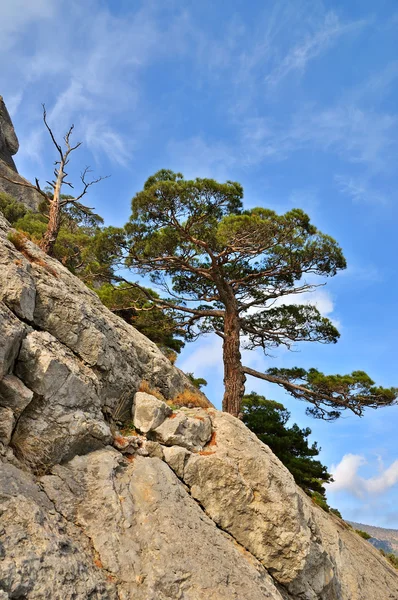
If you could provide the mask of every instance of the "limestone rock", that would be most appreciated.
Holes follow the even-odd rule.
[[[9,167],[15,171],[16,169],[12,156],[16,154],[19,148],[19,144],[11,119],[3,99],[0,95],[0,159],[6,162]]]
[[[24,178],[19,175],[12,156],[17,153],[19,146],[18,140],[9,114],[3,99],[0,95],[0,175],[4,175],[15,181],[22,182],[27,182]],[[12,196],[32,209],[36,210],[42,198],[39,192],[9,182],[0,177],[0,192],[4,192]]]
[[[173,446],[171,447],[164,447],[163,449],[164,459],[171,468],[176,474],[179,478],[184,479],[184,473],[185,465],[189,456],[192,454],[187,449],[180,446]]]
[[[172,415],[167,419],[158,427],[150,432],[150,438],[155,440],[167,446],[177,445],[193,451],[201,451],[211,437],[212,431],[211,420],[205,413],[201,414],[194,410],[189,411],[180,411]]]
[[[0,586],[4,598],[22,598],[32,600],[41,600],[45,598],[57,600],[67,599],[84,600],[117,600],[116,585],[108,579],[105,571],[94,564],[94,556],[89,541],[81,533],[77,527],[67,521],[57,512],[49,499],[29,475],[9,464],[0,464],[0,512],[1,516],[0,539]]]
[[[202,413],[211,416],[214,432],[210,451],[199,454],[191,454],[186,461],[181,478],[189,487],[191,495],[197,499],[217,525],[227,532],[261,562],[278,582],[282,584],[292,599],[304,598],[308,600],[360,600],[367,598],[389,600],[398,596],[398,574],[393,568],[389,569],[385,563],[380,570],[381,557],[377,551],[344,526],[342,521],[327,514],[310,500],[295,484],[292,476],[268,448],[237,419],[227,414],[209,410]]]
[[[153,343],[103,306],[98,297],[58,262],[45,254],[34,244],[27,240],[24,255],[6,237],[11,230],[6,220],[0,216],[0,297],[4,302],[0,307],[0,332],[4,333],[4,343],[0,348],[0,378],[12,370],[22,339],[28,331],[32,332],[18,363],[17,373],[23,384],[34,392],[35,396],[21,415],[14,434],[12,442],[20,458],[27,460],[32,467],[42,468],[68,458],[78,451],[89,451],[111,441],[107,420],[126,421],[131,420],[131,408],[134,396],[144,379],[151,388],[157,389],[168,399],[193,387],[182,372],[175,368]],[[10,398],[5,403],[3,394],[1,404],[15,409],[15,402]],[[67,380],[64,386],[57,387],[65,374]],[[31,324],[26,326],[16,316]],[[49,358],[54,351],[52,362]]]
[[[9,408],[1,407],[0,405],[0,440],[3,444],[8,445],[11,439],[13,429],[15,422],[13,411]]]
[[[20,348],[22,340],[26,332],[25,327],[4,304],[0,300],[0,379],[9,373],[12,369]]]
[[[97,448],[110,442],[112,438],[109,427],[104,420],[98,393],[98,382],[94,374],[69,351],[47,333],[33,331],[23,341],[16,368],[16,373],[34,393],[34,398],[20,417],[11,442],[17,452],[32,468],[45,469],[51,465],[71,457],[75,454]]]
[[[142,447],[144,440],[141,436],[135,435],[134,436],[130,435],[125,436],[120,433],[121,432],[117,432],[113,437],[113,446],[123,454],[127,454],[132,455],[136,454],[138,450]]]
[[[147,393],[141,392],[137,392],[134,399],[133,412],[133,421],[136,428],[143,433],[147,433],[161,425],[166,418],[172,414],[172,410],[166,403]]]
[[[9,407],[13,412],[16,417],[18,417],[32,400],[33,396],[33,392],[25,386],[19,378],[12,374],[9,374],[0,381],[0,406]]]
[[[15,249],[12,243],[6,239],[3,243],[2,252],[0,252],[0,298],[17,316],[26,321],[32,322],[34,313],[36,291],[30,262],[21,254],[17,257],[15,254]]]
[[[73,505],[73,518],[82,530],[91,540],[104,568],[119,582],[118,589],[121,598],[139,600],[209,600],[267,600],[283,600],[264,568],[246,552],[231,542],[202,511],[167,466],[158,459],[138,457],[131,462],[123,461],[118,453],[112,450],[101,450],[75,459],[63,466],[54,468],[54,475],[43,478],[44,487],[60,513],[70,514],[70,506]]]

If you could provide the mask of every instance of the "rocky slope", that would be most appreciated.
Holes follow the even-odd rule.
[[[0,599],[109,600],[396,600],[398,596],[398,573],[372,546],[350,530],[343,521],[320,510],[295,484],[291,475],[266,446],[237,419],[215,410],[203,396],[198,396],[182,372],[172,366],[154,344],[107,310],[92,292],[55,260],[43,254],[35,245],[18,237],[0,216]],[[161,399],[174,401],[185,396],[203,407],[173,410]]]
[[[398,557],[398,529],[390,529],[367,525],[361,523],[349,522],[354,529],[362,530],[372,536],[369,542],[377,548],[381,549],[388,553],[392,553]]]
[[[160,395],[171,400],[191,387],[183,374],[171,365],[154,344],[102,306],[96,296],[54,259],[47,257],[33,244],[11,236],[7,222],[0,218],[0,364],[1,464],[0,598],[114,598],[143,600],[260,599],[398,599],[398,574],[381,555],[337,518],[326,514],[299,489],[284,466],[239,420],[215,410],[202,398],[203,408],[174,410],[152,395],[137,393],[143,380]],[[116,428],[133,420],[139,435],[122,435]]]

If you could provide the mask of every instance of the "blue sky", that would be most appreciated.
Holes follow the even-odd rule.
[[[90,202],[109,224],[121,225],[129,218],[130,199],[152,172],[164,167],[184,172],[186,177],[204,176],[240,181],[245,188],[245,206],[265,205],[281,212],[296,206],[306,210],[320,229],[336,238],[345,250],[349,268],[311,296],[323,313],[339,324],[342,339],[335,346],[302,345],[295,353],[279,352],[272,360],[253,353],[245,359],[257,367],[309,365],[331,373],[364,369],[383,386],[398,385],[396,358],[398,315],[396,310],[398,238],[397,234],[398,66],[398,6],[394,0],[321,2],[317,0],[266,1],[116,0],[3,0],[0,28],[0,90],[12,115],[22,147],[15,160],[22,175],[49,179],[54,155],[41,121],[41,103],[46,102],[49,121],[59,136],[74,122],[77,139],[85,144],[71,166],[72,179],[87,163],[99,174],[112,176],[91,190]],[[305,407],[279,390],[253,379],[246,386],[285,403],[300,426],[309,425],[322,448],[321,460],[335,471],[336,482],[328,491],[329,502],[341,510],[345,518],[398,529],[398,456],[396,438],[398,407],[369,412],[361,419],[348,415],[333,425],[306,418]],[[223,393],[219,341],[209,338],[185,348],[177,364],[209,380],[207,394],[218,407]]]

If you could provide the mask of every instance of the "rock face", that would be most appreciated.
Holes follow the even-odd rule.
[[[7,193],[25,204],[31,209],[36,210],[40,202],[41,198],[40,194],[34,190],[30,190],[24,187],[8,182],[1,177],[3,175],[13,180],[27,183],[25,179],[19,175],[13,159],[19,148],[19,143],[9,114],[2,96],[0,96],[0,191]]]
[[[14,162],[12,156],[16,154],[19,148],[19,143],[9,114],[2,97],[0,95],[0,159],[4,161],[11,169],[17,172],[17,170]]]
[[[10,227],[0,215],[0,599],[103,600],[396,600],[398,596],[398,572],[368,543],[352,531],[344,521],[322,511],[295,484],[291,475],[273,454],[238,419],[215,410],[203,395],[200,408],[182,408],[174,412],[161,398],[170,401],[194,390],[184,374],[173,366],[152,342],[107,310],[90,290],[57,262],[28,241],[17,249],[8,238]]]

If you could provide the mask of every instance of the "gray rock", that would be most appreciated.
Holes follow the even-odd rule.
[[[0,298],[19,318],[32,322],[34,313],[36,292],[31,264],[21,253],[18,259],[15,255],[15,248],[11,242],[6,240],[0,254]]]
[[[12,369],[19,352],[22,340],[26,332],[25,327],[4,304],[0,301],[0,379],[9,373]]]
[[[264,568],[252,557],[222,533],[190,497],[170,469],[159,459],[136,457],[131,463],[125,462],[115,450],[102,450],[74,459],[67,464],[54,470],[54,476],[43,477],[43,486],[54,501],[59,512],[69,514],[72,504],[74,520],[91,542],[106,571],[114,576],[119,583],[118,590],[121,598],[139,600],[209,600],[267,600],[283,600]]]
[[[13,374],[8,374],[0,382],[0,406],[11,408],[16,417],[18,417],[32,400],[33,396],[33,392],[25,386],[21,380]]]
[[[200,413],[193,409],[189,411],[179,411],[173,414],[158,427],[149,433],[149,437],[167,446],[177,445],[193,451],[201,451],[211,437],[212,432],[211,419],[204,413]]]
[[[360,600],[364,598],[376,598],[386,600],[398,597],[398,573],[392,569],[386,570],[385,565],[380,569],[380,557],[370,544],[365,543],[349,530],[341,520],[330,516],[317,506],[295,484],[292,476],[267,447],[237,419],[225,413],[210,410],[202,412],[205,416],[210,414],[215,432],[208,452],[190,455],[184,466],[182,480],[188,485],[191,495],[198,500],[212,519],[263,564],[294,600],[301,598],[308,600]]]
[[[191,452],[190,452],[185,448],[178,446],[166,447],[166,445],[163,449],[164,459],[171,468],[179,478],[183,479],[184,473],[185,465],[189,456],[191,456]]]
[[[32,600],[52,599],[57,600],[69,599],[82,600],[117,600],[116,585],[109,580],[105,571],[94,564],[94,557],[89,541],[76,526],[62,517],[55,509],[53,504],[29,475],[9,464],[0,464],[0,512],[1,516],[0,539],[0,588],[3,592],[3,597],[12,599],[21,598]]]
[[[2,97],[0,95],[0,175],[4,175],[15,181],[26,183],[26,180],[19,175],[12,156],[17,153],[19,146],[18,140],[10,117]],[[5,192],[35,210],[36,210],[42,198],[39,192],[17,185],[11,183],[0,177],[0,192]]]
[[[110,430],[103,417],[98,391],[99,384],[96,375],[48,333],[35,331],[28,334],[22,345],[16,368],[16,373],[34,393],[34,398],[21,415],[12,438],[12,444],[21,458],[33,468],[43,470],[56,463],[69,458],[78,453],[86,452],[111,442],[112,438]]]
[[[9,445],[11,438],[12,433],[15,422],[13,411],[9,408],[5,408],[0,406],[0,442],[6,445]]]
[[[116,432],[113,438],[113,444],[116,449],[123,454],[129,454],[134,455],[142,446],[144,441],[142,437],[137,435],[131,435],[123,436],[120,432]]]
[[[146,440],[143,445],[143,449],[145,453],[144,455],[154,458],[158,458],[162,460],[164,459],[164,455],[163,448],[159,443],[153,441],[147,440]]]
[[[10,117],[2,96],[0,96],[0,159],[6,162],[9,167],[16,172],[16,168],[12,156],[16,154],[19,148],[19,143]]]
[[[161,425],[166,418],[171,415],[173,411],[166,403],[147,393],[141,392],[137,392],[134,398],[134,401],[132,413],[134,425],[137,429],[143,433],[147,433]]]

